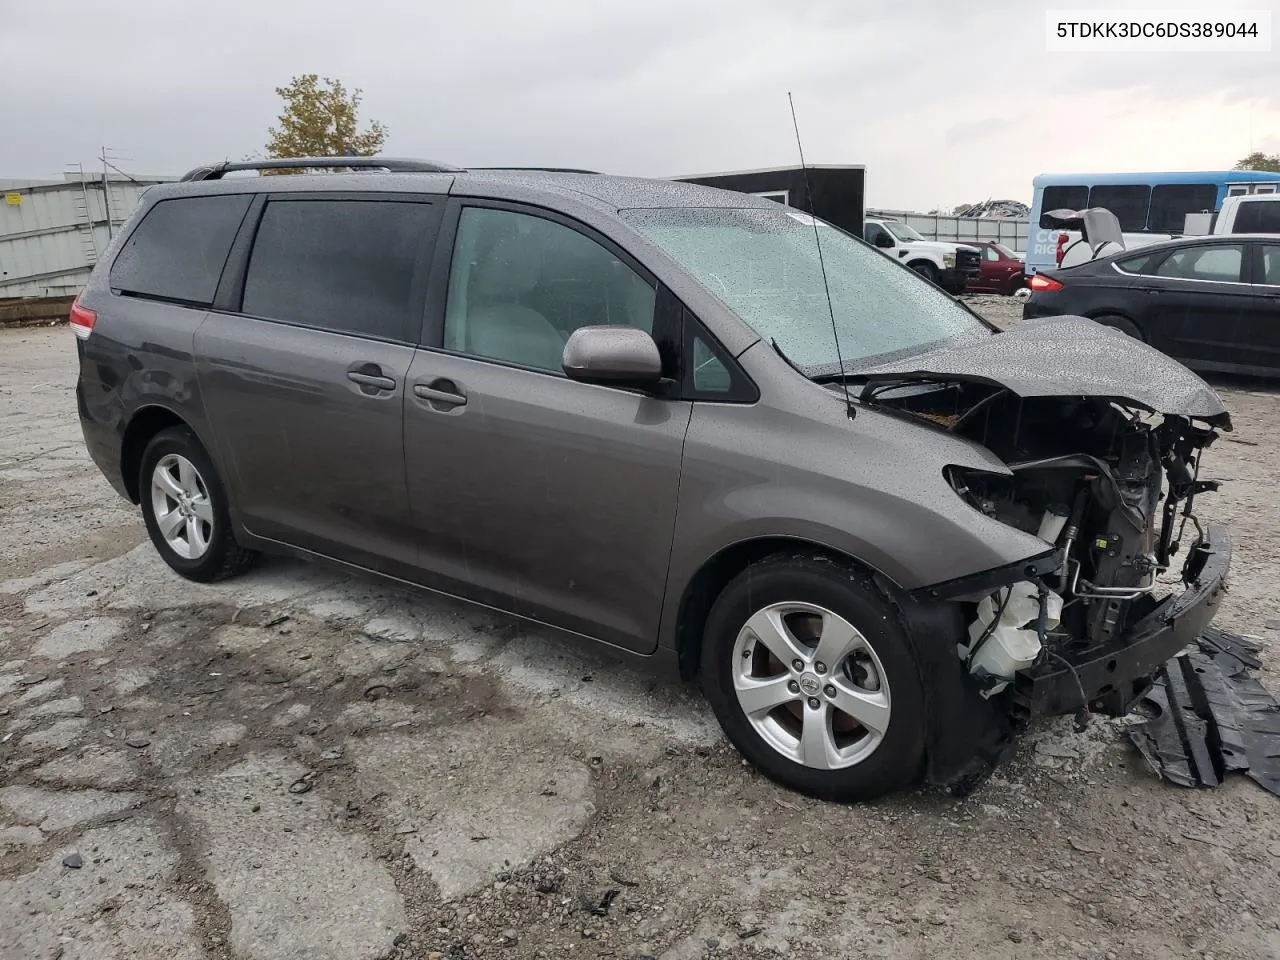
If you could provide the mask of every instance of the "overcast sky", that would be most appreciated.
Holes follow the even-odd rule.
[[[425,157],[463,165],[562,165],[641,175],[678,175],[790,164],[797,159],[785,92],[793,91],[808,162],[865,164],[871,205],[925,210],[990,197],[1030,200],[1030,179],[1040,171],[1225,169],[1252,149],[1280,153],[1280,53],[1046,53],[1045,7],[1275,8],[1277,0],[1100,3],[1023,0],[466,0],[221,0],[213,4],[165,0],[0,0],[0,97],[5,121],[0,140],[0,177],[58,177],[70,161],[92,162],[104,143],[130,172],[176,174],[210,159],[239,159],[262,148],[280,106],[273,89],[298,73],[316,72],[364,89],[364,117],[381,120],[390,130],[386,154]]]

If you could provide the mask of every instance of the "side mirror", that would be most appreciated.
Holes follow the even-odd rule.
[[[886,232],[881,232],[876,235],[874,245],[879,248],[892,248],[896,245],[892,236]]]
[[[656,343],[649,334],[635,328],[620,326],[588,326],[577,329],[570,337],[564,348],[562,363],[563,370],[569,378],[582,382],[616,384],[654,384],[662,378],[662,362]]]

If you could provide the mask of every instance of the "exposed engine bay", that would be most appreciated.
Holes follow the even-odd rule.
[[[1055,554],[1051,572],[1011,582],[970,602],[966,635],[957,652],[987,699],[1006,691],[1014,709],[1022,698],[1018,676],[1036,665],[1055,662],[1069,667],[1090,650],[1107,648],[1152,613],[1176,586],[1159,582],[1171,571],[1180,571],[1189,585],[1199,570],[1206,537],[1194,510],[1198,495],[1217,489],[1217,482],[1199,479],[1202,453],[1217,437],[1217,429],[1183,416],[1157,414],[1102,397],[1021,397],[997,385],[942,381],[925,384],[881,384],[864,390],[864,401],[916,417],[985,446],[1009,466],[1010,475],[949,468],[951,487],[976,510],[1041,538]],[[1139,683],[1095,691],[1078,679],[1077,709],[1121,713],[1145,691]]]

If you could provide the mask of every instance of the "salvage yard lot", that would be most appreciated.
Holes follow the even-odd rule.
[[[117,498],[84,453],[75,416],[73,338],[64,328],[0,332],[0,958],[180,958],[667,957],[1280,958],[1280,803],[1242,776],[1216,791],[1188,791],[1156,781],[1113,724],[1099,720],[1078,737],[1067,719],[1035,725],[1010,764],[967,800],[916,792],[860,808],[814,802],[764,781],[729,747],[696,690],[485,611],[311,566],[273,560],[240,580],[207,588],[180,581],[154,554],[135,510]],[[1237,381],[1222,388],[1237,430],[1211,449],[1202,475],[1228,481],[1200,502],[1202,519],[1228,522],[1236,543],[1231,591],[1217,622],[1269,643],[1265,684],[1280,687],[1273,620],[1280,617],[1280,393]],[[978,307],[1011,315],[1012,302],[980,301]]]

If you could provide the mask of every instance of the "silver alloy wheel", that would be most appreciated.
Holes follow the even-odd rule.
[[[770,746],[789,759],[815,769],[844,769],[866,760],[879,746],[890,723],[891,701],[886,675],[877,654],[859,631],[838,614],[815,604],[790,602],[771,604],[753,614],[739,632],[733,651],[733,681],[739,704],[754,729]]]
[[[186,458],[178,454],[168,454],[157,462],[152,472],[151,485],[152,507],[158,530],[169,548],[180,557],[187,560],[198,560],[207,552],[212,535],[213,508],[203,479],[194,465]]]

